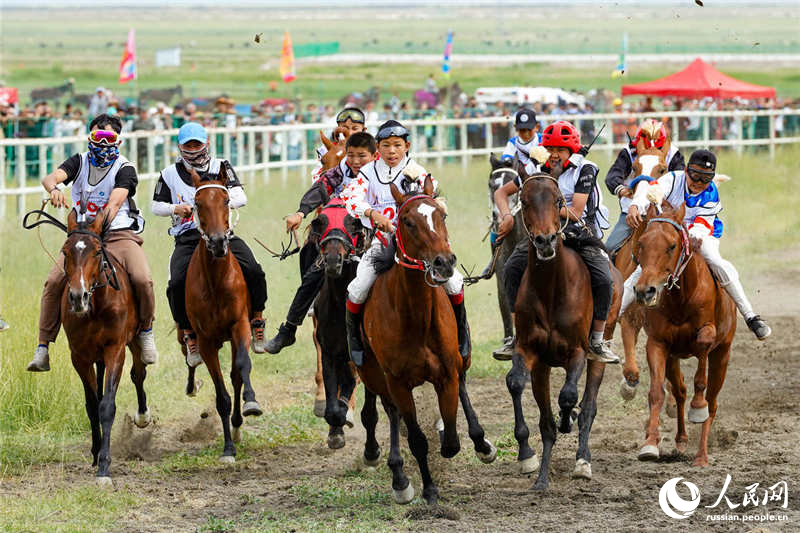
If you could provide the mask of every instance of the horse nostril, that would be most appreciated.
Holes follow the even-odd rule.
[[[457,257],[454,253],[453,255],[452,253],[450,261],[450,265],[454,267],[457,263]]]
[[[534,242],[537,247],[539,247],[543,246],[547,243],[546,238],[542,235],[536,235],[534,238]]]
[[[557,235],[554,233],[549,236],[549,243],[551,246],[555,245],[556,239],[557,239]]]

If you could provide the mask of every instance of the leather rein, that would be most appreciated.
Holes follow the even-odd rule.
[[[648,220],[645,230],[648,226],[654,222],[665,223],[672,225],[679,233],[681,240],[681,253],[673,271],[667,278],[666,287],[669,290],[676,286],[679,289],[678,281],[689,262],[693,254],[690,244],[687,230],[684,226],[669,218],[659,217]]]

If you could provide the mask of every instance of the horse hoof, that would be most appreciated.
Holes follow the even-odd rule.
[[[345,425],[349,428],[353,428],[354,426],[354,414],[352,410],[348,409],[346,414],[345,421]]]
[[[630,384],[625,377],[623,377],[620,386],[619,392],[624,401],[631,401],[635,397],[636,393],[636,384]]]
[[[496,459],[497,455],[497,449],[492,443],[487,440],[483,441],[490,447],[490,451],[487,453],[483,453],[476,450],[476,455],[480,461],[486,464],[491,463]]]
[[[219,457],[219,462],[225,464],[234,464],[235,462],[235,456],[229,455],[224,455]]]
[[[373,468],[378,466],[380,462],[380,449],[378,449],[378,453],[376,457],[374,459],[370,459],[368,458],[364,455],[362,455],[362,459],[365,466],[368,467]]]
[[[241,441],[241,437],[242,433],[240,427],[232,427],[231,432],[231,437],[234,443],[238,443]]]
[[[192,392],[186,394],[190,397],[195,397],[202,386],[203,384],[202,380],[198,379],[196,379],[194,384],[194,388],[193,388]]]
[[[140,413],[137,411],[134,415],[133,419],[136,426],[140,428],[146,428],[150,423],[152,418],[148,408],[144,413]]]
[[[591,480],[592,476],[591,466],[589,462],[584,459],[578,459],[572,474],[572,479],[580,479]]]
[[[257,401],[247,401],[244,405],[242,411],[242,416],[259,416],[263,414],[263,411]]]
[[[323,418],[325,413],[326,403],[325,399],[320,400],[315,398],[313,410],[313,413],[316,417]]]
[[[113,485],[112,478],[108,476],[96,476],[96,483],[98,487],[104,490],[113,490],[114,486]]]
[[[396,503],[403,505],[410,503],[413,499],[415,494],[413,487],[413,485],[409,482],[408,486],[402,490],[397,490],[393,488],[392,491],[393,497]]]
[[[657,446],[653,445],[644,445],[640,450],[638,454],[638,459],[642,461],[657,460],[659,457],[659,450]]]
[[[695,423],[699,424],[705,422],[709,417],[708,405],[704,407],[699,409],[690,407],[688,411],[688,418],[689,422]]]
[[[521,475],[525,475],[530,474],[534,472],[538,469],[540,465],[538,457],[534,454],[532,457],[518,461],[519,466]]]
[[[330,449],[339,449],[345,447],[345,439],[343,435],[333,435],[328,437],[327,444]]]

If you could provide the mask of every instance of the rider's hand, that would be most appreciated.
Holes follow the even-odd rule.
[[[642,221],[642,218],[636,205],[630,205],[628,213],[626,217],[626,221],[629,227],[636,229]]]
[[[618,192],[617,194],[620,199],[624,197],[631,198],[633,198],[633,192],[630,188],[626,187],[622,187]]]
[[[388,218],[381,214],[372,210],[369,217],[372,223],[374,228],[379,230],[385,232],[389,233],[393,231],[393,226],[391,222]]]
[[[51,205],[57,208],[67,207],[67,203],[64,195],[62,191],[57,188],[53,188],[50,193],[50,201]]]
[[[292,214],[285,217],[286,223],[286,227],[287,233],[298,228],[304,218],[302,213],[298,212]]]
[[[503,217],[498,227],[498,239],[502,239],[513,229],[514,225],[514,218],[511,214],[507,214],[503,216]]]
[[[192,207],[187,204],[180,204],[175,206],[174,214],[183,218],[188,218],[192,213]]]

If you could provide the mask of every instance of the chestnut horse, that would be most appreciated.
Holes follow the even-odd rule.
[[[543,443],[542,463],[533,490],[546,490],[548,483],[549,463],[556,436],[556,424],[550,404],[550,367],[563,367],[566,371],[566,380],[558,399],[560,414],[558,431],[569,434],[575,416],[573,410],[578,402],[578,381],[586,365],[586,355],[593,314],[593,304],[589,271],[578,254],[562,243],[563,231],[559,211],[566,203],[556,179],[546,174],[539,173],[528,177],[522,184],[521,197],[524,226],[531,242],[527,269],[522,279],[515,307],[515,323],[517,334],[516,352],[506,381],[514,406],[515,424],[514,433],[519,445],[518,459],[522,473],[532,473],[539,461],[528,443],[529,432],[522,412],[522,391],[530,373],[533,393],[540,412],[539,426]],[[589,360],[585,388],[578,417],[579,431],[577,458],[572,477],[591,479],[591,456],[588,443],[592,424],[596,414],[596,402],[606,363]],[[614,284],[614,295],[605,333],[606,340],[612,337],[621,297],[622,279],[617,269],[610,265]]]
[[[677,419],[676,450],[685,452],[688,440],[683,414],[687,393],[680,367],[680,360],[695,356],[699,360],[694,380],[694,395],[691,401],[688,416],[690,422],[703,424],[699,445],[693,466],[708,466],[707,444],[710,428],[717,410],[717,397],[723,385],[730,355],[730,349],[736,328],[736,309],[731,298],[713,277],[702,256],[692,252],[687,231],[683,224],[685,206],[675,210],[666,201],[662,205],[663,212],[659,215],[655,205],[649,206],[646,227],[634,246],[637,259],[642,268],[642,274],[635,288],[636,300],[645,306],[645,327],[648,337],[646,347],[650,378],[649,406],[650,413],[645,442],[638,455],[641,460],[659,458],[659,414],[664,402],[664,379],[668,378],[677,403]]]
[[[316,340],[321,348],[321,365],[325,394],[325,406],[323,414],[330,427],[327,444],[332,449],[342,448],[345,444],[343,425],[353,427],[352,412],[356,382],[353,369],[350,364],[345,323],[345,307],[348,285],[356,275],[357,263],[352,256],[364,242],[359,223],[346,213],[343,199],[333,199],[311,223],[311,239],[316,242],[320,252],[319,260],[325,268],[325,280],[314,306],[314,312],[318,325],[315,331]]]
[[[86,207],[82,207],[80,213],[73,209],[68,217],[67,238],[62,248],[67,285],[61,301],[61,314],[71,353],[72,362],[83,383],[86,410],[91,425],[93,466],[98,466],[97,481],[102,486],[113,486],[109,472],[111,431],[116,412],[115,398],[125,362],[125,346],[129,347],[134,357],[130,375],[137,391],[138,409],[134,416],[134,423],[139,427],[146,427],[151,419],[143,386],[147,370],[141,359],[141,350],[134,338],[138,325],[137,309],[130,281],[122,265],[106,250],[104,240],[109,223],[101,209],[91,223],[87,221]],[[80,206],[87,206],[85,198]]]
[[[404,472],[399,447],[399,418],[403,418],[408,431],[409,447],[418,464],[423,482],[423,497],[428,504],[437,503],[438,491],[432,479],[427,460],[428,442],[418,422],[412,390],[427,381],[433,384],[438,397],[439,409],[444,428],[440,433],[441,455],[449,459],[460,451],[456,422],[459,398],[467,419],[468,431],[478,457],[482,462],[492,462],[496,457],[496,448],[486,439],[468,397],[465,377],[471,358],[462,359],[458,347],[456,320],[448,296],[440,286],[453,275],[456,258],[450,249],[444,209],[431,197],[433,190],[432,178],[426,177],[423,194],[405,196],[392,184],[390,192],[399,206],[395,236],[396,246],[389,246],[376,265],[379,275],[365,304],[363,322],[363,331],[366,351],[363,365],[357,368],[365,387],[365,402],[361,417],[367,432],[364,461],[374,465],[380,453],[375,436],[375,428],[378,418],[375,406],[376,395],[380,396],[390,422],[390,451],[387,464],[392,471],[393,497],[397,503],[404,504],[413,500],[414,490]]]
[[[222,421],[224,446],[220,462],[234,463],[236,452],[234,442],[239,440],[243,416],[258,416],[263,412],[256,399],[250,380],[251,363],[249,353],[251,336],[250,327],[250,298],[240,266],[229,249],[228,243],[232,233],[230,222],[229,194],[225,184],[228,179],[223,165],[218,180],[202,180],[196,172],[191,171],[195,191],[194,209],[198,230],[202,237],[193,254],[188,267],[186,286],[186,310],[193,330],[196,334],[199,351],[215,386],[217,410]],[[232,357],[232,369],[230,374],[234,389],[233,412],[231,417],[231,399],[226,389],[219,359],[219,351],[224,342],[231,341]],[[240,406],[243,395],[244,407]]]

